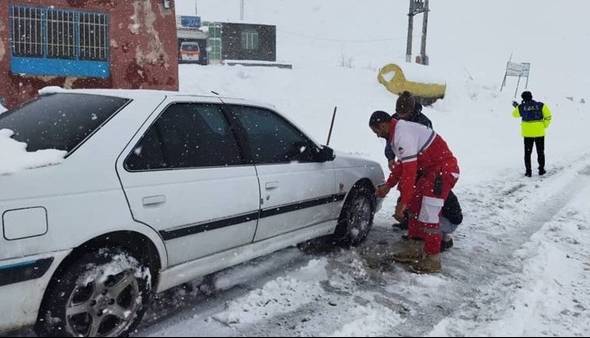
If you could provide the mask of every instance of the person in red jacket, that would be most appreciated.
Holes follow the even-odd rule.
[[[384,195],[398,183],[401,197],[396,208],[394,217],[399,220],[403,219],[406,210],[410,213],[409,234],[410,240],[406,242],[406,246],[403,251],[394,256],[394,260],[401,263],[410,264],[413,271],[420,273],[433,273],[441,271],[440,253],[441,249],[440,214],[445,201],[458,180],[460,172],[457,160],[442,137],[432,130],[420,124],[401,120],[372,116],[369,125],[378,137],[387,139],[390,143],[398,161],[385,185],[378,188],[377,195]]]

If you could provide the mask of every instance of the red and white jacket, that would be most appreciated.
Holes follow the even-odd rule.
[[[391,188],[399,183],[401,195],[401,203],[407,206],[411,201],[414,195],[417,173],[420,172],[425,173],[434,170],[442,171],[451,169],[452,173],[459,174],[459,170],[457,160],[442,137],[432,130],[420,124],[401,120],[393,119],[389,139],[398,162],[391,174],[386,184]]]

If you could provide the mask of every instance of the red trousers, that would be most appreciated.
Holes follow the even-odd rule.
[[[424,171],[422,176],[417,180],[414,198],[408,207],[411,215],[409,223],[409,238],[423,240],[425,243],[425,253],[429,255],[435,255],[440,253],[441,247],[442,235],[440,231],[440,216],[443,205],[449,194],[457,182],[459,177],[459,169],[456,163],[448,163],[450,164],[431,170]]]

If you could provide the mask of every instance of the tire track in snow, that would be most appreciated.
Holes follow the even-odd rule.
[[[468,334],[485,335],[494,334],[527,335],[587,335],[590,330],[590,325],[580,325],[586,321],[577,318],[584,316],[590,319],[590,314],[577,298],[590,292],[590,283],[587,276],[583,273],[583,262],[590,254],[587,248],[575,247],[580,245],[579,238],[571,237],[573,233],[583,237],[587,219],[581,217],[576,219],[577,211],[569,210],[568,205],[590,189],[590,165],[577,172],[576,165],[568,172],[569,182],[545,201],[553,203],[545,203],[539,206],[530,218],[529,229],[529,240],[516,250],[511,257],[521,273],[504,276],[498,275],[484,291],[474,299],[474,303],[484,305],[476,310],[464,305],[453,316],[442,321],[431,334],[434,336],[447,335],[459,336]],[[576,286],[563,285],[550,276],[554,267],[559,267],[560,271],[554,277]],[[537,322],[539,317],[541,322],[526,323],[527,318]],[[579,276],[568,276],[577,272]],[[516,320],[515,315],[522,317]],[[506,323],[513,326],[505,327]],[[569,226],[570,230],[563,230]]]
[[[521,277],[524,268],[523,264],[524,258],[519,257],[519,251],[531,238],[535,234],[554,218],[581,190],[590,185],[590,178],[581,178],[578,171],[580,166],[586,167],[588,156],[583,156],[580,160],[564,169],[563,175],[568,177],[565,181],[557,177],[542,178],[542,183],[560,186],[555,192],[545,197],[538,194],[543,191],[543,187],[537,184],[523,188],[520,183],[515,191],[523,190],[512,197],[518,203],[524,203],[532,209],[523,212],[522,221],[511,225],[512,231],[508,227],[506,234],[488,234],[487,238],[492,245],[494,239],[500,240],[504,236],[501,247],[504,253],[493,255],[492,250],[488,252],[490,259],[484,259],[480,261],[482,267],[487,267],[486,273],[474,275],[469,282],[473,285],[479,285],[463,295],[469,300],[460,305],[455,313],[458,319],[475,323],[493,320],[511,306],[514,294],[523,288]],[[453,335],[464,335],[470,333],[463,331],[454,331],[451,327],[446,333]],[[509,221],[510,214],[506,215],[498,215],[501,220]],[[525,203],[531,200],[526,197],[532,197],[533,201],[529,205]],[[429,333],[428,331],[420,330],[421,335]],[[510,202],[500,198],[496,201]],[[477,270],[471,269],[472,273]]]

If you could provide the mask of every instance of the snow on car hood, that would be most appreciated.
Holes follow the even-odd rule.
[[[6,175],[15,173],[23,170],[43,167],[62,163],[67,152],[52,149],[30,152],[26,152],[27,144],[19,142],[13,139],[14,132],[3,128],[0,132],[0,175]]]

